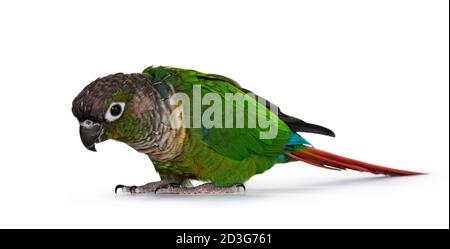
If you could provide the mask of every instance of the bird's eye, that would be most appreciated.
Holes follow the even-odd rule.
[[[105,119],[110,122],[112,122],[118,119],[122,114],[124,110],[125,104],[126,103],[120,102],[113,102],[109,107],[105,115]]]

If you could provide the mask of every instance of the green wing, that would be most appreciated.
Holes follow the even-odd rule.
[[[214,93],[220,96],[221,101],[225,104],[225,93],[232,93],[242,96],[246,100],[245,105],[233,101],[233,114],[243,111],[244,123],[244,128],[207,128],[203,127],[190,129],[191,139],[193,144],[191,154],[198,154],[195,168],[198,164],[203,165],[199,161],[204,157],[204,175],[214,175],[214,182],[225,185],[234,181],[241,182],[255,174],[264,172],[276,163],[279,157],[283,156],[291,131],[287,125],[268,109],[246,94],[234,80],[218,75],[201,73],[193,70],[161,67],[150,67],[142,72],[157,82],[160,92],[164,93],[171,84],[177,92],[185,93],[191,99],[190,106],[193,107],[193,85],[201,85],[202,97],[209,93]],[[269,130],[261,128],[256,120],[256,126],[248,126],[248,119],[256,119],[257,113],[265,115],[266,120],[271,120],[270,125],[277,128],[275,136],[269,139],[260,138],[261,134]],[[221,109],[222,127],[225,127],[225,117],[226,109]],[[224,168],[235,168],[231,171],[226,169],[222,176],[218,173],[223,165],[228,165]],[[203,104],[201,114],[210,107]],[[205,154],[205,147],[214,152]],[[193,116],[192,109],[190,115],[192,126]],[[232,124],[236,125],[235,115]],[[233,172],[237,172],[234,177]],[[248,110],[256,110],[252,112]]]

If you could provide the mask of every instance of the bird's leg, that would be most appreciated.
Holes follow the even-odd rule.
[[[115,188],[115,192],[117,195],[117,191],[121,188],[122,192],[135,193],[144,193],[153,192],[160,186],[166,184],[166,183],[162,181],[158,181],[156,182],[151,182],[144,185],[138,186],[133,186],[117,185]]]
[[[147,184],[140,186],[133,186],[117,185],[115,189],[116,195],[119,188],[123,192],[127,192],[132,194],[139,193],[150,193],[148,192],[154,193],[160,186],[167,185],[185,187],[192,187],[192,186],[191,182],[187,179],[182,178],[178,177],[168,174],[161,174],[160,172],[161,181],[147,183]]]
[[[200,185],[196,187],[184,187],[178,184],[162,184],[154,191],[156,195],[156,193],[169,194],[194,195],[211,195],[218,194],[235,193],[239,191],[241,187],[245,192],[245,186],[242,184],[236,184],[232,186],[226,187],[218,187],[211,183]]]

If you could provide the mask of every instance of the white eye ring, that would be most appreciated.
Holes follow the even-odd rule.
[[[125,103],[123,102],[113,102],[109,107],[106,113],[105,114],[105,118],[108,122],[112,122],[120,118],[125,108]]]

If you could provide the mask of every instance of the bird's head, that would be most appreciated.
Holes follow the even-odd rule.
[[[151,130],[151,122],[148,122],[148,115],[151,113],[153,101],[151,99],[154,94],[148,79],[143,74],[122,74],[120,73],[97,79],[84,88],[73,101],[72,106],[72,113],[77,118],[80,125],[79,131],[82,143],[88,149],[92,151],[96,151],[95,144],[104,141],[108,139],[112,139],[127,143],[132,143],[139,140],[145,131]]]

